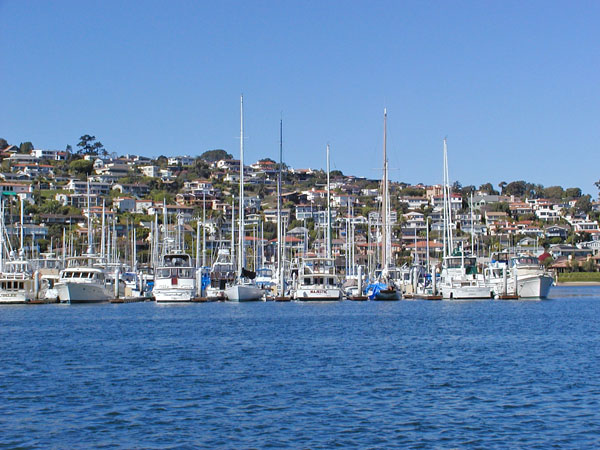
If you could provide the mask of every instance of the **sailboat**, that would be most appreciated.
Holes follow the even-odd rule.
[[[382,215],[381,238],[382,260],[382,269],[376,273],[374,278],[376,281],[367,287],[367,291],[368,297],[372,300],[400,300],[400,295],[391,274],[395,272],[392,267],[391,223],[390,218],[391,214],[390,207],[388,170],[387,149],[387,110],[384,108],[384,125],[383,148],[383,169],[382,192]]]
[[[253,280],[255,277],[255,272],[250,272],[244,268],[245,253],[244,242],[245,238],[244,215],[244,138],[243,115],[243,96],[240,97],[240,173],[239,180],[240,186],[239,211],[238,243],[237,266],[236,281],[224,291],[228,300],[233,302],[252,301],[262,300],[263,290],[258,287]]]
[[[476,256],[466,255],[463,248],[455,248],[452,230],[451,190],[449,182],[447,154],[447,140],[444,138],[444,174],[443,193],[444,197],[443,206],[444,228],[442,269],[440,279],[440,292],[443,299],[488,299],[492,296],[490,287],[478,277]]]

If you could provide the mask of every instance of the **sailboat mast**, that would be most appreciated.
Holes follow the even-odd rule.
[[[279,292],[283,294],[283,284],[282,261],[282,247],[281,243],[282,237],[281,210],[281,186],[282,152],[282,119],[280,119],[280,129],[279,152],[278,184],[277,185],[277,274],[279,282]]]
[[[87,229],[88,239],[88,248],[87,252],[89,256],[92,252],[93,250],[92,233],[91,217],[90,200],[90,183],[88,178],[87,185],[87,225],[88,231]]]
[[[241,277],[243,265],[244,227],[244,138],[243,115],[243,94],[240,97],[240,178],[240,185],[239,190],[240,194],[239,205],[240,205],[238,235],[239,233],[238,252],[238,275]]]
[[[382,249],[383,275],[387,277],[388,265],[388,247],[387,249],[388,241],[388,183],[387,176],[388,178],[387,161],[387,110],[385,107],[384,110],[383,156],[382,205],[382,241],[381,239]]]
[[[331,236],[332,232],[331,227],[331,212],[330,205],[331,207],[330,192],[330,147],[327,143],[327,258],[332,258],[332,241]]]
[[[20,197],[20,252],[19,250],[20,257],[24,257],[24,202],[23,197]]]

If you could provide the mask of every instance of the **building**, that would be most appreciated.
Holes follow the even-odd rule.
[[[31,155],[39,159],[45,159],[57,161],[63,161],[67,159],[67,152],[65,151],[55,150],[35,149],[31,151]]]

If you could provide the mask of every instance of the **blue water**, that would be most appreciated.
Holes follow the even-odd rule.
[[[329,304],[267,303],[239,304],[217,303],[168,306],[145,303],[118,305],[29,305],[0,307],[0,448],[386,448],[600,448],[600,288],[558,288],[547,301],[393,302],[344,302]]]

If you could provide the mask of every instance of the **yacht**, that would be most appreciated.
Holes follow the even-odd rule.
[[[485,271],[485,278],[495,296],[507,295],[512,296],[517,296],[523,298],[547,298],[554,280],[539,261],[537,257],[527,255],[515,256],[509,258],[507,254],[498,254],[492,261],[489,266]]]
[[[304,258],[298,272],[297,285],[294,294],[295,299],[301,301],[336,301],[342,299],[342,291],[338,277],[335,271],[334,258]]]
[[[447,257],[443,259],[442,268],[439,286],[440,293],[444,299],[488,299],[493,297],[492,292],[488,284],[478,277],[477,272],[476,258],[472,256],[466,256],[462,254]]]
[[[104,268],[102,262],[99,257],[91,255],[83,256],[67,258],[67,267],[62,270],[58,281],[55,285],[57,296],[57,300],[62,303],[85,303],[104,302],[114,298],[114,287],[115,279]]]
[[[32,267],[29,261],[23,260],[4,261],[4,269],[0,274],[0,304],[13,303],[26,303],[35,298],[35,290]]]
[[[160,265],[155,269],[153,293],[155,299],[157,303],[166,303],[191,302],[196,296],[196,270],[189,255],[183,252],[171,252],[166,254],[161,258]]]
[[[228,286],[232,285],[235,280],[235,269],[229,249],[218,249],[217,257],[210,270],[210,283],[206,288],[206,297],[210,300],[226,300],[226,296],[225,291]]]

